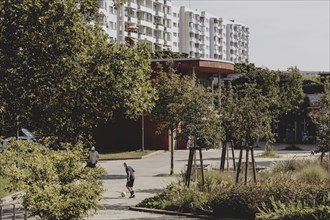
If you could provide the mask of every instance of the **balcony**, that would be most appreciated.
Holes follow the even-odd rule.
[[[133,17],[127,17],[127,19],[125,19],[128,24],[137,24],[138,22],[137,18]]]
[[[167,0],[164,0],[164,5],[171,6],[172,6],[172,2]]]
[[[173,46],[173,42],[168,40],[164,40],[164,45],[169,46],[169,47]]]
[[[191,33],[195,33],[193,34],[197,33],[197,30],[195,28],[189,27],[190,34]]]
[[[164,27],[164,32],[171,33],[172,31],[170,27]]]
[[[163,0],[154,0],[154,3],[157,4],[163,4]]]
[[[156,10],[155,16],[160,17],[164,17],[164,13],[161,11],[160,10]]]
[[[138,5],[137,7],[137,11],[142,12],[146,12],[152,14],[153,14],[153,9],[149,7],[142,5]]]
[[[128,31],[127,36],[132,38],[134,39],[137,39],[138,37],[138,33],[130,32],[129,33]]]
[[[142,26],[148,27],[154,29],[154,26],[151,21],[147,20],[138,19],[138,22],[137,23]]]
[[[160,24],[156,24],[155,27],[156,30],[164,31],[164,26]]]
[[[136,9],[137,8],[137,4],[132,2],[128,2],[127,4],[127,8],[131,8]]]
[[[156,40],[155,43],[158,44],[162,44],[163,46],[164,42],[164,39],[158,38],[156,36]]]

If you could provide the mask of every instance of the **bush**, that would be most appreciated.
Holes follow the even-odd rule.
[[[284,203],[301,200],[308,204],[323,204],[326,197],[327,198],[330,187],[329,181],[304,181],[281,178],[283,179],[273,179],[266,182],[248,185],[233,185],[227,188],[220,187],[210,194],[210,204],[209,204],[214,216],[219,217],[241,218],[254,219],[260,205],[264,203],[268,208],[271,204],[270,198],[273,197],[276,201],[280,201]]]
[[[262,208],[259,209],[260,213],[257,214],[256,219],[261,220],[326,220],[330,219],[330,205],[321,205],[307,206],[302,204],[304,203],[299,201],[297,202],[291,202],[286,204],[279,201],[272,200],[272,205],[269,209],[263,204]]]
[[[223,186],[227,185],[234,184],[234,180],[233,175],[232,173],[215,171],[210,171],[205,174],[205,178],[204,189],[202,186],[202,179],[200,178],[198,179],[198,183],[197,185],[200,190],[204,190],[205,192],[209,192],[213,190],[215,188],[220,186],[218,185],[223,185]]]
[[[317,164],[317,162],[313,160],[302,159],[304,160],[290,159],[292,160],[288,160],[278,161],[272,164],[271,168],[270,169],[273,174],[282,173],[288,173],[298,171],[305,167],[310,165],[313,164]]]
[[[290,205],[291,202],[296,202],[300,201],[306,207],[311,207],[314,209],[307,211],[313,215],[324,215],[326,209],[322,206],[330,206],[327,200],[330,189],[330,182],[328,179],[294,178],[295,174],[287,176],[282,173],[261,181],[258,183],[248,185],[234,184],[227,173],[219,173],[211,172],[206,175],[204,188],[201,187],[201,179],[197,186],[187,189],[184,185],[176,184],[172,184],[165,188],[163,192],[155,197],[144,200],[139,206],[146,207],[205,214],[212,215],[216,217],[225,218],[254,219],[260,211],[260,207],[266,208],[263,210],[274,210],[273,201],[279,202]],[[303,171],[301,161],[291,161],[288,163],[283,163],[282,169],[277,170],[297,170],[299,169]],[[299,209],[296,214],[299,215]],[[271,171],[268,176],[271,176]]]
[[[310,165],[300,170],[295,176],[300,179],[311,180],[316,180],[329,179],[329,174],[322,166],[318,165]]]
[[[163,192],[153,197],[145,199],[136,206],[143,207],[160,209],[164,209],[173,211],[188,212],[200,214],[204,214],[209,212],[206,204],[207,202],[207,196],[198,190],[194,188],[188,188],[180,184],[172,183],[165,188]]]
[[[68,149],[55,151],[31,141],[13,141],[8,149],[0,154],[0,174],[8,178],[11,183],[9,189],[12,191],[18,191],[22,192],[17,198],[22,200],[22,206],[31,212],[32,216],[36,216],[42,219],[80,219],[91,214],[91,210],[96,211],[98,203],[102,196],[103,189],[102,182],[98,177],[106,173],[104,170],[98,167],[93,169],[85,168],[83,162],[79,159],[83,157],[83,150],[81,146],[76,146],[66,145]]]

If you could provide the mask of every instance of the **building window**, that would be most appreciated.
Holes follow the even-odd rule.
[[[116,11],[113,6],[109,6],[109,13],[112,14],[116,14]]]

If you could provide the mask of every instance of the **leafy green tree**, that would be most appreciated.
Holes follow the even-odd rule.
[[[155,107],[151,113],[152,117],[157,121],[159,129],[163,131],[170,130],[172,133],[178,128],[177,138],[181,138],[186,141],[193,137],[197,142],[198,145],[204,147],[214,147],[219,143],[221,134],[220,127],[219,118],[212,105],[213,98],[211,93],[205,88],[198,84],[195,77],[186,75],[183,76],[178,74],[171,63],[168,63],[166,71],[160,66],[156,71],[155,88],[157,89],[159,98],[156,102]],[[171,174],[173,174],[173,155],[172,153],[171,162]],[[171,152],[173,152],[173,141],[171,144]]]
[[[244,88],[240,89],[235,92],[230,84],[223,92],[222,104],[220,107],[220,112],[222,116],[222,124],[225,134],[226,140],[233,140],[235,144],[239,145],[244,144],[248,144],[253,141],[257,141],[258,138],[264,138],[269,139],[272,137],[270,124],[271,120],[271,115],[269,109],[269,103],[266,97],[263,95],[261,90],[257,88],[257,84],[244,84]]]
[[[321,99],[321,107],[318,111],[314,112],[313,121],[317,126],[317,145],[318,149],[314,152],[319,153],[321,153],[321,164],[325,153],[330,151],[330,83],[326,83],[325,86],[325,91]]]
[[[282,116],[290,111],[294,111],[298,110],[300,106],[303,102],[304,100],[304,96],[305,96],[303,92],[302,87],[303,78],[298,68],[296,67],[290,67],[286,71],[281,73],[280,76],[280,83],[279,87],[280,87],[279,97],[280,103],[279,108],[280,114],[278,115]]]
[[[8,178],[11,182],[10,191],[18,191],[22,192],[18,196],[21,201],[24,208],[32,212],[32,216],[36,216],[42,219],[80,219],[91,214],[91,210],[96,211],[98,202],[102,197],[103,188],[102,181],[97,178],[106,173],[104,170],[98,167],[93,169],[89,168],[84,168],[84,164],[81,160],[85,155],[81,146],[66,145],[67,149],[62,151],[55,151],[31,141],[17,141],[12,142],[9,149],[1,153],[0,158],[1,167],[0,168],[0,174]]]
[[[290,67],[287,71],[276,71],[265,68],[256,67],[254,64],[235,64],[235,70],[239,73],[246,73],[233,83],[235,84],[256,83],[257,88],[261,90],[263,95],[266,99],[268,103],[270,113],[272,118],[272,122],[277,121],[286,116],[288,113],[297,112],[301,106],[304,101],[304,94],[302,88],[302,77],[298,68],[294,67]]]
[[[156,59],[165,59],[182,58],[188,58],[189,55],[185,53],[171,52],[173,51],[167,50],[158,50],[153,53],[153,57],[151,58]]]
[[[39,132],[43,136],[55,136],[59,142],[65,142],[92,141],[92,131],[98,124],[109,122],[120,109],[128,117],[136,118],[141,115],[143,111],[149,111],[153,107],[155,91],[151,88],[150,77],[151,71],[149,50],[142,42],[137,48],[130,48],[110,42],[97,24],[91,25],[91,20],[97,20],[97,2],[88,0],[78,1],[74,0],[64,1],[59,0],[49,1],[33,0],[13,1],[5,0],[0,3],[1,18],[0,23],[0,98],[3,108],[0,130],[3,135],[12,135],[17,123],[23,126]]]

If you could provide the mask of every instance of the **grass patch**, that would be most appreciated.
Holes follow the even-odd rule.
[[[103,160],[109,160],[114,159],[112,160],[126,159],[137,158],[141,158],[141,157],[149,154],[156,151],[148,150],[140,151],[142,150],[139,150],[135,151],[129,151],[123,152],[105,153],[100,153],[100,159]]]
[[[272,153],[266,152],[265,152],[260,155],[256,156],[256,158],[280,158],[283,157],[275,152],[270,152]]]
[[[6,188],[10,183],[8,179],[2,176],[0,176],[0,198],[2,198],[10,194],[11,193],[7,191]]]
[[[166,174],[158,174],[153,176],[154,177],[180,177],[183,175],[181,174],[172,174],[174,175]]]
[[[271,146],[267,144],[266,143],[265,150],[261,155],[255,156],[258,158],[279,158],[282,156],[278,154],[276,154],[278,153],[274,151],[272,146]]]

